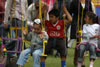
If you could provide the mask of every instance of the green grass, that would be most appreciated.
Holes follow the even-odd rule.
[[[60,58],[59,57],[55,58],[54,56],[48,56],[47,60],[46,58],[46,64],[45,62],[46,66],[44,67],[61,67]],[[73,47],[68,49],[68,55],[66,61],[67,61],[66,64],[67,62],[67,67],[75,67],[73,63],[74,53],[74,45]],[[29,57],[29,62],[25,64],[25,67],[32,67],[33,65],[33,61],[32,57]],[[94,63],[94,67],[100,67],[100,59],[96,59]],[[89,67],[89,57],[85,57],[85,63],[86,67]]]

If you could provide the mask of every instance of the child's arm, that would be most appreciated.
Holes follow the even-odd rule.
[[[95,35],[92,37],[89,38],[91,39],[96,38],[100,39],[100,35]]]
[[[67,7],[63,6],[63,10],[65,14],[67,17],[66,24],[68,24],[72,22],[72,18],[70,14],[66,8]]]
[[[44,30],[39,36],[41,39],[48,40],[48,36],[46,32]]]
[[[46,11],[48,11],[48,6],[45,2],[41,4],[43,5],[42,8],[42,14]]]
[[[44,31],[44,40],[48,40],[49,37],[48,36],[47,32]]]
[[[100,34],[98,38],[100,41]]]
[[[31,31],[28,35],[28,33],[25,29],[23,32],[24,36],[24,39],[27,40],[31,41],[32,37],[32,33]]]

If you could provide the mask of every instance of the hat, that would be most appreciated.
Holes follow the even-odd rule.
[[[41,24],[41,20],[39,19],[35,19],[34,22],[34,24]]]

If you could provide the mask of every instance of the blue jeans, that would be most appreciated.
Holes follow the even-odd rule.
[[[78,62],[82,62],[82,57],[83,59],[84,53],[85,51],[89,50],[90,58],[91,59],[95,59],[96,49],[97,48],[93,45],[90,45],[88,42],[86,45],[82,44],[80,45],[79,49]]]
[[[18,65],[24,66],[24,63],[25,65],[27,58],[28,60],[28,56],[31,52],[31,48],[29,48],[24,50],[21,52],[21,53],[17,62]],[[39,67],[40,57],[42,55],[43,49],[41,48],[36,50],[35,49],[32,53],[32,56],[34,60],[33,65],[33,67]]]

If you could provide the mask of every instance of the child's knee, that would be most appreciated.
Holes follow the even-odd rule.
[[[91,45],[90,47],[90,51],[91,51],[95,52],[96,48],[94,45]]]
[[[33,52],[32,55],[36,57],[40,55],[39,54],[38,52]]]
[[[83,45],[81,45],[79,49],[81,50],[79,51],[85,51],[85,46]]]

